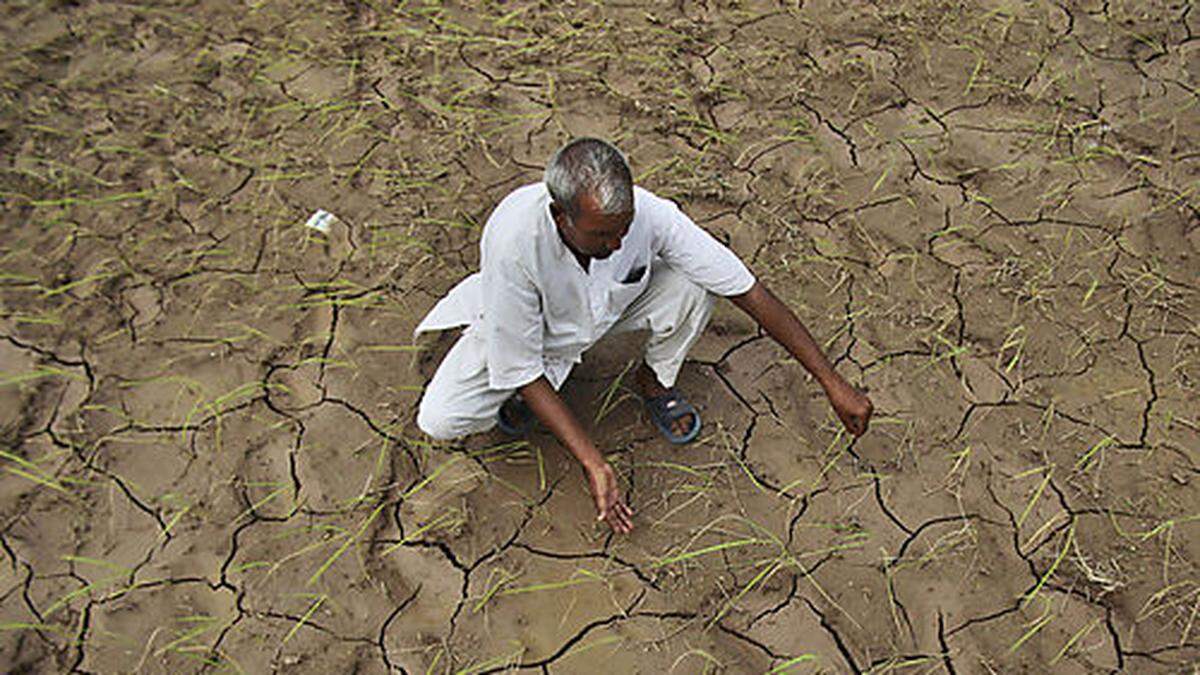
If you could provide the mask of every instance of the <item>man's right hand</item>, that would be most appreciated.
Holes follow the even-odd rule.
[[[546,379],[543,375],[519,390],[525,402],[538,418],[582,465],[597,509],[598,520],[606,521],[615,532],[626,534],[632,530],[632,511],[625,503],[620,493],[615,472]]]
[[[624,501],[619,489],[615,472],[609,463],[605,461],[585,469],[590,491],[593,497],[598,515],[597,520],[605,521],[616,533],[627,534],[633,529],[632,517],[634,512]]]
[[[826,392],[834,410],[848,431],[855,436],[860,436],[866,431],[874,409],[871,401],[865,394],[838,376],[833,384],[827,387]]]

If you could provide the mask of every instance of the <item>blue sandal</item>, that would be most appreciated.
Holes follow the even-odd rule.
[[[689,443],[696,439],[699,434],[701,426],[701,419],[695,408],[689,403],[674,389],[670,389],[667,393],[646,399],[645,404],[652,421],[659,430],[671,443],[680,445]],[[687,432],[681,435],[673,434],[672,423],[689,415],[693,416],[693,424]]]
[[[512,436],[524,436],[529,432],[534,423],[533,414],[523,400],[515,396],[506,401],[501,407],[497,414],[498,427],[506,434]],[[506,420],[506,408],[508,418]]]

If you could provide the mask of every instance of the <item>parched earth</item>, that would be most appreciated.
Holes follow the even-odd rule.
[[[6,672],[586,673],[815,672],[1023,673],[1194,672],[1200,660],[1200,11],[1191,0],[554,3],[508,2],[122,2],[9,0],[0,7],[0,660]],[[847,439],[807,373],[726,302],[680,378],[706,419],[700,443],[679,450],[653,433],[622,377],[639,356],[636,340],[605,343],[577,369],[565,393],[617,468],[637,514],[635,533],[619,538],[596,523],[580,470],[544,432],[518,443],[492,433],[455,445],[432,445],[414,426],[415,405],[447,339],[413,343],[413,326],[443,292],[476,267],[479,230],[498,198],[539,176],[543,161],[568,137],[611,137],[628,153],[639,183],[676,200],[794,307],[850,380],[869,389],[878,414],[864,438]],[[327,235],[303,225],[318,207],[339,216]]]

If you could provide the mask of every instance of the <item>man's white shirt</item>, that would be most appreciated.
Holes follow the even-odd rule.
[[[545,375],[554,387],[559,387],[581,355],[604,335],[648,285],[652,265],[665,263],[714,295],[731,296],[747,292],[756,279],[735,254],[692,221],[673,202],[634,186],[634,217],[620,248],[604,260],[592,259],[586,272],[560,237],[550,211],[550,197],[544,182],[516,188],[497,205],[484,227],[481,243],[481,270],[459,283],[422,321],[415,333],[467,325],[467,336],[482,343],[491,389],[516,389]]]

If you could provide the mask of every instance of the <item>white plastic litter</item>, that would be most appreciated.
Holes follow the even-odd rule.
[[[305,224],[308,227],[319,231],[323,233],[328,234],[333,221],[336,219],[336,216],[322,209],[317,209],[309,218]]]

